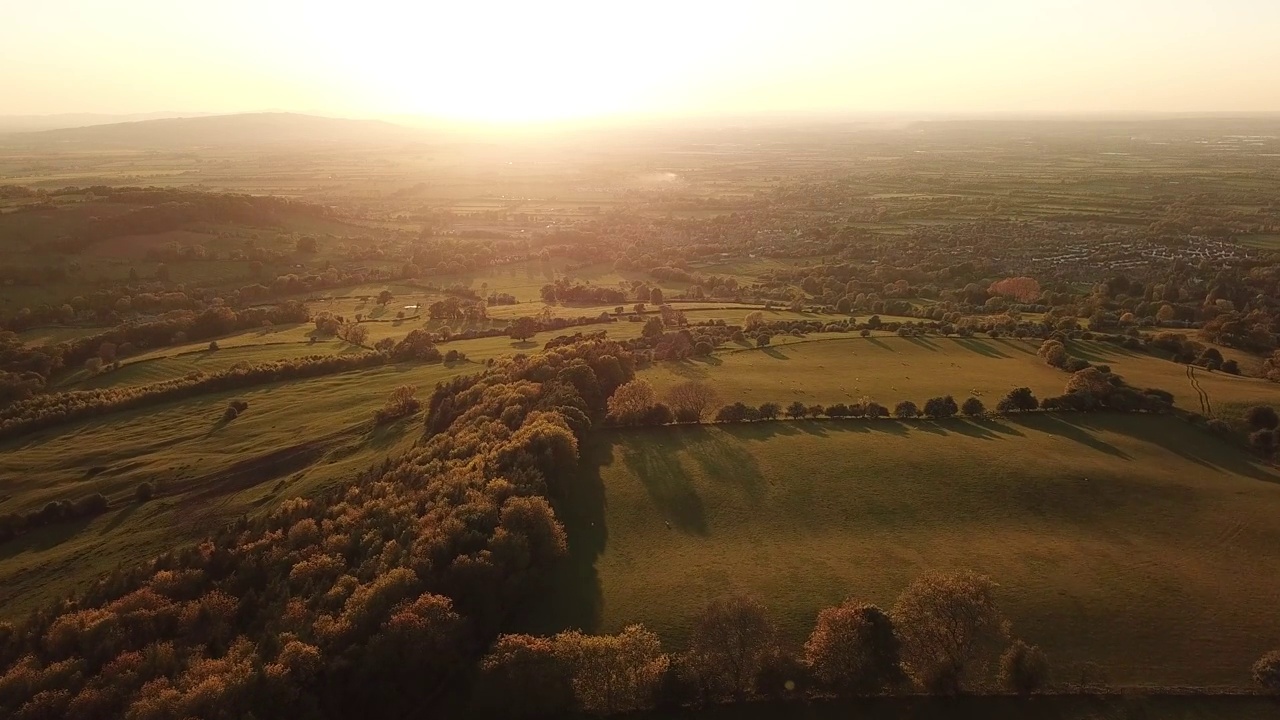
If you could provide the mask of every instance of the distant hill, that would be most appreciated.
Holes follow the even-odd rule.
[[[128,114],[73,113],[38,115],[0,115],[0,133],[32,132],[68,128],[77,128],[98,125],[184,117],[196,117],[209,115],[212,113],[201,113],[161,111],[157,112]]]
[[[156,148],[261,145],[376,144],[412,141],[421,137],[418,131],[381,121],[344,119],[288,113],[242,114],[158,119],[0,135],[0,145]]]

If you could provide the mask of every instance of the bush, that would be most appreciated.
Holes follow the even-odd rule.
[[[248,402],[237,399],[231,401],[223,413],[223,421],[228,422],[235,419],[248,408]]]
[[[1269,430],[1276,429],[1280,422],[1280,417],[1272,407],[1259,405],[1249,408],[1245,414],[1245,418],[1251,428],[1258,430],[1264,429]]]
[[[1280,650],[1265,653],[1252,667],[1252,676],[1255,682],[1271,692],[1280,692]]]
[[[1062,366],[1064,370],[1071,373],[1075,373],[1091,367],[1091,364],[1086,360],[1074,356],[1068,358]]]
[[[1233,359],[1223,360],[1221,366],[1221,370],[1226,373],[1236,375],[1240,375],[1240,369],[1237,361]]]
[[[1047,656],[1036,646],[1031,646],[1020,640],[1016,640],[1002,656],[1000,660],[1000,681],[1005,688],[1024,696],[1043,689],[1049,683],[1049,664]]]
[[[1249,439],[1250,446],[1261,456],[1268,458],[1274,455],[1276,450],[1276,436],[1275,431],[1263,429],[1264,430],[1257,430],[1250,434]]]
[[[985,414],[985,406],[979,398],[975,397],[970,397],[962,404],[961,411],[965,416],[976,417]]]
[[[722,407],[717,413],[715,418],[717,422],[744,422],[757,419],[757,409],[740,402]]]
[[[209,342],[208,349],[210,351],[215,351],[219,350],[219,346],[216,340]]]
[[[152,499],[154,495],[154,486],[149,482],[143,482],[136,487],[135,492],[135,500],[140,503],[145,503]]]
[[[420,401],[415,397],[416,391],[416,386],[408,385],[403,385],[394,389],[388,397],[383,407],[375,412],[374,419],[376,424],[384,424],[416,413],[421,407]]]

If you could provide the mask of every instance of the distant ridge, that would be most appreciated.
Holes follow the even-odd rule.
[[[253,113],[224,115],[155,119],[0,135],[0,144],[34,146],[64,145],[145,148],[171,148],[208,146],[350,144],[380,144],[418,140],[422,135],[414,130],[379,120],[355,120],[289,113]]]

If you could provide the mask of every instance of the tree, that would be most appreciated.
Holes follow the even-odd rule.
[[[574,707],[574,691],[572,685],[572,665],[551,639],[526,635],[504,635],[499,637],[487,655],[481,660],[476,695],[477,704],[490,713],[511,718],[537,718],[565,715]]]
[[[969,397],[963,404],[961,410],[964,415],[971,417],[982,416],[985,412],[985,406],[979,398],[975,397]]]
[[[1240,375],[1240,369],[1238,363],[1235,359],[1226,359],[1221,365],[1221,370],[1224,372],[1235,375]]]
[[[344,339],[348,342],[355,345],[363,345],[368,338],[369,332],[365,326],[357,324],[348,324],[345,328],[345,332]]]
[[[376,298],[379,305],[384,306],[388,304],[393,298],[393,294],[389,290],[383,289]]]
[[[1251,428],[1255,430],[1273,430],[1280,426],[1280,416],[1272,407],[1260,405],[1251,407],[1245,412],[1245,418]]]
[[[142,503],[148,502],[154,495],[154,486],[149,482],[143,482],[138,485],[135,490],[135,498],[137,502]]]
[[[664,300],[663,291],[657,286],[651,288],[650,293],[649,300],[650,304],[659,305],[663,304]]]
[[[382,424],[416,413],[421,407],[421,402],[415,398],[416,386],[406,384],[397,387],[391,392],[382,408],[375,412],[375,423]]]
[[[772,420],[776,419],[781,411],[781,407],[778,403],[770,402],[765,402],[760,405],[757,410],[758,417],[763,420]]]
[[[893,608],[892,618],[902,644],[904,666],[913,679],[926,691],[937,693],[955,693],[983,676],[1007,635],[1007,625],[995,603],[993,583],[987,577],[970,572],[950,573],[932,573],[921,576],[905,589]]]
[[[666,395],[667,402],[679,422],[700,422],[708,408],[712,407],[718,400],[718,396],[715,390],[708,384],[695,381],[686,381],[676,385],[669,389]]]
[[[815,628],[804,647],[804,659],[816,679],[824,686],[843,694],[861,694],[872,693],[895,686],[905,679],[900,660],[900,645],[891,620],[880,608],[848,599],[838,606],[820,610]]]
[[[514,339],[520,341],[525,341],[537,333],[537,322],[533,317],[524,316],[514,319],[509,330],[509,336]]]
[[[1020,412],[1034,410],[1040,405],[1030,389],[1026,387],[1019,387],[1009,392],[1007,396],[998,403],[997,407],[997,411],[1001,413]]]
[[[661,337],[665,331],[664,323],[660,317],[651,317],[645,323],[642,330],[642,336],[651,339]]]
[[[756,336],[756,343],[757,347],[764,347],[770,345],[771,341],[771,337],[769,333],[763,332]]]
[[[767,616],[764,606],[754,599],[740,596],[712,601],[696,619],[690,641],[690,659],[700,679],[714,697],[743,698],[750,692],[767,656],[777,645],[775,631]]]
[[[808,409],[804,403],[799,401],[795,401],[786,408],[786,415],[792,419],[801,419],[807,414]]]
[[[916,418],[919,414],[919,410],[914,402],[907,400],[899,403],[895,406],[894,413],[895,417],[903,419]]]
[[[1265,653],[1252,667],[1252,676],[1255,682],[1271,692],[1280,692],[1280,650]]]
[[[924,415],[935,418],[949,418],[954,416],[960,410],[953,399],[950,395],[943,397],[937,397],[927,400],[924,407]]]
[[[1025,696],[1042,689],[1047,685],[1049,677],[1049,664],[1047,656],[1038,646],[1029,645],[1021,640],[1016,640],[1000,658],[999,669],[1000,682],[1007,689]]]
[[[1065,387],[1065,392],[1069,393],[1076,392],[1087,392],[1099,397],[1103,397],[1113,390],[1108,375],[1096,367],[1089,367],[1072,374]]]
[[[818,404],[814,404],[807,408],[807,412],[809,416],[815,418],[823,414],[824,414],[825,409],[822,405]]]
[[[763,312],[758,310],[750,312],[745,316],[744,321],[743,329],[747,331],[753,330],[759,326],[763,325],[765,321]]]
[[[668,657],[662,653],[658,636],[640,625],[629,625],[617,635],[587,635],[574,631],[559,634],[555,638],[556,652],[568,665],[572,676],[571,683],[578,705],[588,713],[607,715],[644,709],[650,705],[653,694],[668,665]]]
[[[635,424],[652,407],[657,403],[657,396],[653,387],[648,381],[641,379],[634,379],[618,388],[607,402],[608,414],[616,422],[620,424]]]
[[[1069,356],[1063,343],[1057,340],[1050,339],[1043,342],[1037,352],[1038,356],[1042,358],[1048,365],[1055,367],[1063,367],[1066,363]]]

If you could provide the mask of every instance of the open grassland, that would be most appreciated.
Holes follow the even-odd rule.
[[[478,370],[477,364],[467,362],[448,365],[397,365],[307,380],[284,382],[236,392],[213,393],[138,411],[109,414],[94,420],[70,424],[0,445],[0,512],[27,512],[53,500],[74,499],[100,491],[111,500],[111,510],[95,519],[49,526],[0,545],[0,616],[10,619],[61,596],[122,563],[133,563],[208,534],[213,527],[290,497],[317,492],[332,482],[349,479],[388,455],[402,451],[421,435],[418,420],[408,420],[374,429],[370,417],[396,385],[415,384],[424,399],[438,381]],[[229,423],[222,420],[223,409],[235,397],[249,402],[248,411]],[[157,500],[141,505],[133,502],[133,490],[144,481],[157,487]]]
[[[1105,680],[1116,684],[1246,686],[1249,666],[1280,635],[1280,620],[1270,609],[1280,597],[1280,562],[1273,551],[1280,539],[1280,475],[1181,420],[1160,416],[1034,416],[974,422],[808,421],[606,432],[586,453],[579,491],[561,511],[570,533],[571,557],[560,570],[555,592],[528,619],[532,630],[572,626],[611,632],[641,621],[675,647],[683,645],[695,615],[709,599],[728,593],[749,592],[765,601],[788,641],[801,642],[819,610],[851,595],[889,608],[904,585],[926,570],[972,569],[992,576],[1016,634],[1047,649],[1058,681]]]
[[[951,394],[959,401],[970,395],[978,396],[991,409],[1012,387],[1027,386],[1040,398],[1063,393],[1069,374],[1045,364],[1035,353],[1039,343],[1008,338],[871,337],[818,333],[803,338],[777,337],[773,346],[758,349],[727,345],[708,358],[656,363],[640,373],[660,391],[687,379],[712,383],[724,403],[801,402],[827,404],[870,399],[891,407],[904,399],[920,404],[930,397]],[[1200,397],[1188,376],[1187,366],[1106,343],[1073,340],[1068,351],[1093,363],[1108,364],[1130,384],[1140,388],[1155,387],[1174,393],[1176,406],[1200,413]],[[1247,405],[1280,402],[1280,385],[1257,379],[1196,370],[1194,379],[1208,397],[1213,411],[1235,416]]]

